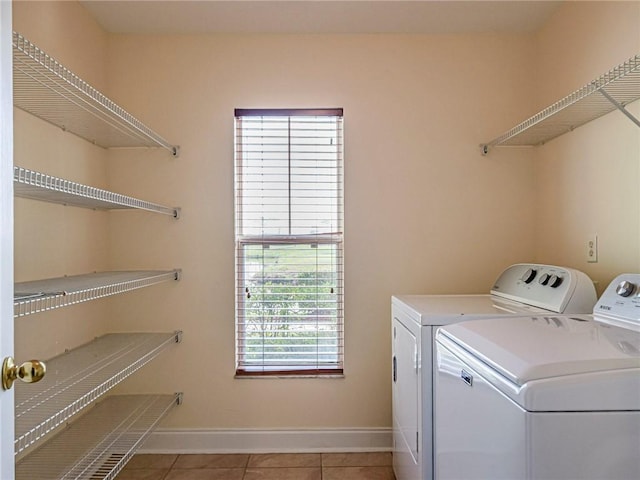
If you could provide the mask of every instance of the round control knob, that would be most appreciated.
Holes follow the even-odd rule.
[[[616,291],[616,293],[621,296],[623,297],[627,297],[631,295],[633,293],[635,286],[631,283],[627,281],[623,281],[617,286]]]
[[[521,278],[523,282],[528,284],[532,282],[536,275],[537,271],[531,268],[529,268],[524,274]]]
[[[539,279],[538,282],[542,285],[547,285],[548,282],[551,277],[548,273],[544,273]]]
[[[553,288],[556,288],[562,284],[563,278],[559,276],[554,274],[553,276],[552,274],[548,282],[548,285]]]

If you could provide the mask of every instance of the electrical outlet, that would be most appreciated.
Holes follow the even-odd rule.
[[[586,246],[586,258],[588,263],[598,263],[598,249],[597,234],[590,234],[587,239]]]

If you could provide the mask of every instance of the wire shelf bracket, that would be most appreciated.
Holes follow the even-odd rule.
[[[18,33],[13,31],[13,57],[14,105],[21,109],[103,148],[118,147],[160,147],[170,151],[173,156],[179,156],[179,147],[171,144],[136,118],[80,78]]]
[[[615,100],[612,96],[608,94],[604,88],[599,90],[599,93],[603,95],[611,104],[625,115],[634,123],[640,128],[640,121],[630,112],[625,108],[625,106]]]
[[[505,133],[490,141],[480,145],[482,155],[486,155],[492,147],[503,146],[537,146],[545,143],[580,126],[615,110],[619,110],[640,128],[640,121],[625,107],[640,98],[640,53],[585,86],[531,117]]]

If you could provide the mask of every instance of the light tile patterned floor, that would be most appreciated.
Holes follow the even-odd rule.
[[[214,455],[200,454],[178,455],[136,455],[117,477],[117,480],[395,480],[392,467],[392,458],[390,452],[374,453],[279,454],[218,454]]]

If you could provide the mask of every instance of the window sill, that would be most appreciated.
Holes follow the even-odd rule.
[[[233,378],[242,380],[245,379],[311,379],[309,378],[318,379],[344,379],[346,375],[342,374],[333,374],[329,375],[325,374],[320,375],[318,374],[286,374],[278,373],[276,374],[236,374]]]
[[[330,379],[340,379],[345,377],[342,369],[328,370],[318,370],[310,369],[308,370],[300,369],[290,370],[276,370],[272,371],[254,370],[237,370],[235,374],[235,379],[295,379],[307,378]]]

